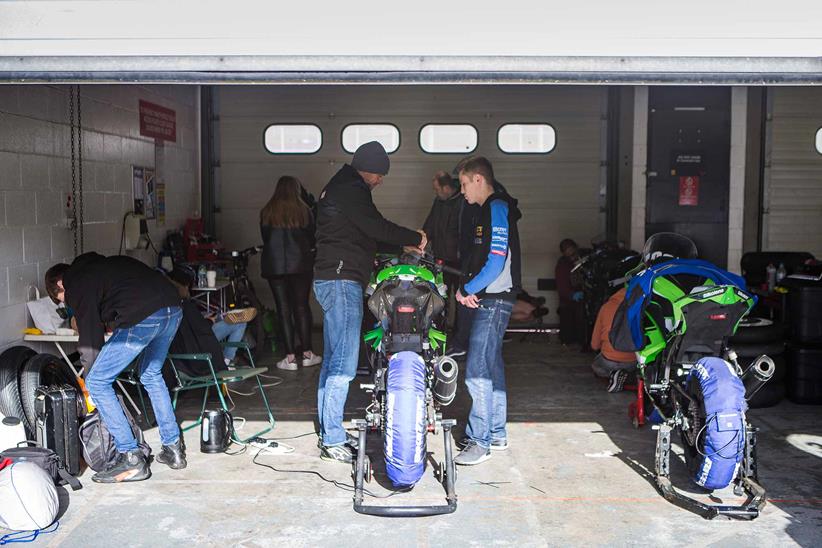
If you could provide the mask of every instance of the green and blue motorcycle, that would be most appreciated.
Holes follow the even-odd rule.
[[[674,233],[659,233],[648,240],[642,253],[643,261],[629,276],[625,300],[616,314],[610,337],[616,349],[636,352],[638,371],[637,401],[631,404],[629,413],[636,427],[648,419],[657,431],[654,471],[656,484],[665,498],[708,519],[721,515],[752,519],[758,516],[765,503],[765,493],[758,481],[756,457],[756,430],[746,418],[747,402],[773,375],[775,368],[772,360],[764,354],[743,368],[728,341],[755,303],[742,278],[697,258],[696,246],[689,239]],[[702,489],[709,491],[723,489],[733,484],[735,495],[747,497],[741,505],[705,504],[676,490],[670,479],[670,460],[672,439],[677,433],[684,452],[684,458],[691,480]]]
[[[354,469],[354,510],[364,514],[397,517],[424,516],[451,513],[456,510],[455,477],[451,430],[456,422],[442,417],[440,409],[453,401],[456,393],[458,367],[454,360],[445,355],[446,337],[444,330],[447,289],[443,281],[443,272],[460,273],[429,256],[406,254],[399,257],[382,257],[378,259],[374,275],[367,289],[367,305],[376,322],[363,336],[365,357],[370,366],[373,381],[360,387],[371,393],[372,399],[364,418],[354,422],[358,429],[359,449]],[[371,463],[365,452],[368,431],[382,434],[386,474],[395,488],[410,489],[421,479],[429,456],[427,450],[427,435],[442,432],[444,441],[444,461],[438,464],[436,474],[446,491],[446,504],[435,506],[364,506],[364,482],[371,479]]]

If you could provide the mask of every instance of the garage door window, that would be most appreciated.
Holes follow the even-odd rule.
[[[275,124],[267,127],[264,133],[264,145],[267,151],[273,154],[310,154],[318,152],[322,145],[322,132],[318,126],[307,124]]]
[[[400,133],[398,128],[391,124],[352,124],[345,126],[342,132],[342,145],[344,150],[349,153],[354,153],[359,146],[367,142],[376,141],[382,144],[388,154],[395,152],[400,147]]]
[[[815,144],[816,151],[821,154],[822,154],[822,127],[820,127],[817,131],[816,133]]]
[[[435,154],[451,153],[456,154],[467,154],[476,150],[478,142],[478,135],[475,127],[467,124],[428,124],[421,128],[419,136],[419,146],[425,152]]]
[[[556,145],[556,132],[550,124],[505,124],[498,129],[497,142],[501,151],[512,154],[546,154],[552,151]]]

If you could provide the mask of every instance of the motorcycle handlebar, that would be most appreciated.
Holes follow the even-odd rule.
[[[425,263],[431,266],[432,268],[441,272],[450,274],[461,277],[465,274],[458,269],[446,265],[442,259],[438,259],[427,253],[423,254],[415,253],[406,253],[406,255],[411,256],[419,262]]]

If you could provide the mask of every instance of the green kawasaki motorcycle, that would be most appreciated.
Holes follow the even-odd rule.
[[[728,341],[755,303],[742,278],[697,258],[697,249],[691,240],[677,234],[659,233],[648,240],[643,251],[643,263],[630,273],[625,300],[615,316],[610,338],[616,349],[635,352],[638,363],[637,401],[631,404],[629,413],[637,427],[647,419],[658,431],[654,464],[656,484],[665,498],[680,506],[710,519],[720,515],[754,519],[765,504],[765,491],[758,483],[756,459],[756,430],[746,419],[747,402],[773,375],[775,368],[772,360],[763,354],[743,369]],[[742,505],[708,505],[676,491],[670,479],[669,470],[672,437],[678,433],[691,481],[705,490],[712,491],[734,485],[734,495],[747,497]]]
[[[394,517],[423,516],[451,513],[456,510],[455,477],[451,430],[457,421],[443,419],[440,408],[451,403],[456,395],[458,366],[455,361],[445,355],[446,337],[444,332],[447,289],[443,281],[443,272],[460,273],[429,256],[407,254],[400,257],[383,257],[378,259],[376,271],[367,289],[367,307],[376,320],[375,326],[364,333],[365,354],[373,376],[372,382],[360,386],[371,393],[372,399],[364,419],[354,420],[359,436],[359,449],[354,470],[355,491],[354,508],[358,513]],[[427,434],[442,431],[444,439],[444,461],[438,465],[437,477],[444,484],[447,504],[438,506],[367,506],[363,504],[363,484],[371,477],[371,465],[365,450],[368,430],[382,434],[386,473],[394,487],[409,489],[422,478],[427,458]]]

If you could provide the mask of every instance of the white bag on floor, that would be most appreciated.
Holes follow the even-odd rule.
[[[16,462],[0,470],[0,527],[16,531],[26,531],[43,529],[51,525],[55,520],[59,511],[59,498],[52,478],[41,468],[37,464],[30,462]]]

